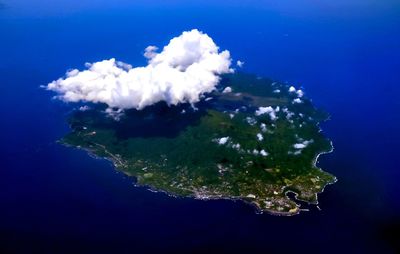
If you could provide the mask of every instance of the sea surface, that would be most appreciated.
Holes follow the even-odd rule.
[[[397,237],[400,233],[400,112],[400,5],[399,1],[357,0],[318,1],[306,0],[260,1],[178,1],[104,1],[0,0],[0,253],[140,253],[149,252],[266,253],[298,251],[312,253],[394,253],[400,251]],[[172,37],[195,27],[210,35],[222,49],[228,49],[234,59],[244,61],[243,71],[283,81],[303,88],[316,105],[331,113],[331,119],[321,125],[326,136],[333,140],[334,152],[320,157],[318,165],[338,178],[338,182],[327,187],[319,197],[321,211],[314,210],[292,217],[256,215],[253,208],[240,202],[226,201],[201,201],[184,198],[176,199],[132,185],[135,181],[115,171],[109,161],[92,158],[84,151],[62,146],[55,142],[69,131],[66,120],[74,106],[51,99],[53,95],[39,87],[63,75],[68,68],[84,68],[84,64],[113,57],[136,66],[145,64],[143,49],[149,45],[164,46]]]

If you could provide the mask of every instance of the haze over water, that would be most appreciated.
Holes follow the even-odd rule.
[[[54,1],[0,0],[0,77],[1,111],[0,153],[2,165],[0,169],[0,223],[1,249],[26,251],[32,248],[42,252],[128,252],[154,249],[168,251],[179,250],[248,251],[295,251],[395,252],[395,238],[389,238],[399,232],[400,218],[398,155],[400,140],[400,87],[400,4],[396,1],[293,1],[216,1],[204,4],[193,1],[134,1]],[[108,161],[91,159],[85,152],[60,146],[54,142],[68,132],[66,119],[73,106],[51,100],[51,94],[39,88],[64,74],[68,68],[84,69],[84,62],[94,62],[113,57],[136,66],[145,64],[143,49],[149,45],[165,46],[169,39],[195,27],[210,35],[219,46],[230,51],[234,60],[245,61],[244,71],[287,82],[302,88],[315,104],[331,113],[331,120],[322,125],[323,132],[334,142],[334,153],[321,156],[319,166],[338,177],[339,182],[326,188],[319,198],[322,211],[315,210],[290,218],[255,214],[253,208],[238,202],[179,199],[133,187],[132,180],[116,172]]]

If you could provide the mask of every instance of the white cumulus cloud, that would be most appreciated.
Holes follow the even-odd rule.
[[[255,111],[255,115],[258,116],[265,114],[269,114],[269,115],[272,121],[277,119],[276,113],[280,111],[280,109],[278,105],[275,109],[270,106],[266,106],[268,107],[260,107]]]
[[[314,142],[311,138],[311,140],[306,140],[300,143],[297,143],[292,146],[296,149],[303,149],[305,148],[310,144]]]
[[[223,137],[213,140],[219,144],[219,145],[223,145],[227,143],[228,142],[230,138],[228,137]]]
[[[232,72],[230,54],[227,50],[220,52],[219,48],[209,36],[197,30],[197,28],[183,33],[179,36],[174,38],[165,46],[161,52],[157,53],[158,47],[150,46],[145,49],[144,55],[148,60],[148,65],[134,68],[130,65],[115,60],[114,58],[86,65],[88,70],[79,71],[75,69],[66,73],[65,77],[56,80],[47,85],[47,89],[58,93],[57,98],[67,102],[82,102],[105,103],[110,107],[122,109],[136,108],[140,109],[164,100],[168,105],[176,105],[180,103],[189,103],[193,104],[201,100],[202,95],[213,91],[218,83],[220,74]]]
[[[227,87],[226,86],[222,92],[223,93],[231,93],[232,92],[232,88],[228,86]]]
[[[295,98],[292,103],[294,104],[298,104],[302,103],[302,100],[299,98]]]
[[[268,156],[268,152],[266,152],[263,148],[260,152],[261,155],[264,156]]]
[[[299,97],[303,97],[304,93],[303,91],[299,89],[299,90],[296,91],[296,92],[298,96]]]

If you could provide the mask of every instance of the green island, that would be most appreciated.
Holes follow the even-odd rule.
[[[217,199],[241,200],[254,206],[259,213],[265,212],[277,215],[294,215],[303,211],[301,203],[318,204],[317,195],[323,191],[326,185],[334,183],[337,178],[315,166],[319,155],[332,151],[332,144],[321,132],[319,123],[328,119],[328,114],[314,107],[309,99],[304,96],[303,92],[286,84],[244,73],[224,74],[216,90],[206,96],[196,105],[183,104],[172,106],[161,103],[138,110],[125,110],[122,115],[117,112],[111,117],[106,105],[96,104],[82,107],[71,114],[69,122],[72,131],[61,140],[63,144],[84,149],[97,156],[112,160],[116,168],[127,175],[135,178],[138,186],[146,186],[153,190],[165,192],[175,197],[191,197],[204,200]],[[289,197],[288,193],[294,193],[294,197]]]

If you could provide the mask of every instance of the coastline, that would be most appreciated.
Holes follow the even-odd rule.
[[[114,156],[109,157],[107,156],[101,156],[97,155],[93,149],[77,146],[72,145],[65,142],[61,139],[56,142],[66,147],[84,151],[91,157],[95,159],[105,160],[111,162],[113,169],[124,174],[126,177],[132,178],[134,187],[145,188],[145,189],[154,193],[162,193],[169,197],[181,199],[187,198],[204,201],[208,201],[227,200],[235,202],[241,202],[252,207],[253,207],[255,213],[260,215],[263,214],[267,214],[275,216],[281,216],[288,217],[300,214],[302,212],[308,211],[308,209],[301,209],[301,205],[296,203],[296,212],[280,212],[275,210],[263,209],[258,205],[254,202],[247,200],[246,197],[240,197],[216,196],[199,196],[194,194],[190,195],[183,195],[175,194],[171,192],[160,189],[155,188],[152,186],[138,183],[138,178],[120,168],[120,166],[125,166],[124,164],[114,158]],[[318,199],[316,203],[305,200],[298,198],[298,193],[289,190],[284,192],[284,194],[287,198],[287,193],[294,193],[296,200],[304,202],[310,205],[318,205]],[[335,176],[335,181],[330,183],[325,184],[321,192],[316,193],[315,195],[322,193],[327,185],[333,184],[337,181]],[[330,151],[326,152],[322,152],[317,155],[315,163],[320,155],[329,153],[333,151],[333,147]],[[322,171],[319,167],[318,169]]]

